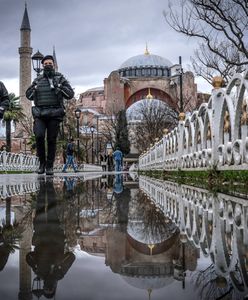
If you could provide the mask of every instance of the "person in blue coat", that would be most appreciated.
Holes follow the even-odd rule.
[[[69,143],[67,145],[66,151],[67,159],[65,164],[64,165],[62,172],[64,172],[65,173],[68,166],[71,165],[73,168],[75,173],[76,172],[78,171],[74,161],[74,153],[75,149],[74,151],[75,146],[74,145],[74,141],[72,137],[69,141]]]
[[[115,171],[117,172],[121,171],[122,168],[123,154],[119,148],[118,146],[115,151],[113,153],[113,157],[115,164]]]

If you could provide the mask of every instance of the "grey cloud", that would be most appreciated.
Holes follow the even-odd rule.
[[[145,43],[147,42],[151,53],[163,56],[176,64],[178,60],[178,56],[182,54],[184,62],[189,62],[189,58],[193,53],[194,43],[187,43],[185,38],[171,30],[164,20],[163,11],[167,6],[167,0],[134,0],[83,0],[52,0],[30,0],[27,1],[29,17],[32,30],[31,34],[32,38],[31,42],[34,54],[38,49],[44,54],[52,53],[52,49],[55,44],[57,57],[60,71],[64,73],[72,83],[82,87],[91,83],[93,87],[102,83],[103,79],[108,76],[111,71],[116,69],[127,59],[132,56],[144,53]],[[20,42],[20,34],[19,30],[24,10],[24,1],[16,0],[0,0],[0,37],[1,41],[0,52],[0,78],[18,78],[19,62],[18,49]]]

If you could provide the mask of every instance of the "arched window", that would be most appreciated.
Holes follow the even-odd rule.
[[[158,71],[157,74],[158,72],[158,76],[162,76],[162,70],[160,69],[156,70]]]
[[[156,68],[153,68],[151,71],[151,75],[154,76],[158,75],[157,74],[157,72]]]
[[[141,69],[137,69],[136,71],[136,75],[139,76],[141,76]]]

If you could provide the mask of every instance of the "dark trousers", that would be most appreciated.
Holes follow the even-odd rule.
[[[38,158],[39,156],[40,163],[46,163],[47,168],[48,167],[53,167],[54,159],[55,161],[56,147],[56,141],[58,134],[60,121],[56,119],[42,118],[36,118],[34,122],[34,132],[36,140],[37,154]],[[46,154],[45,139],[47,136],[47,156]]]

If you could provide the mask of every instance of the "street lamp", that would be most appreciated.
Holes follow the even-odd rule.
[[[101,115],[95,115],[96,121],[97,119],[96,124],[96,152],[97,160],[97,164],[99,164],[99,152],[98,154],[99,150],[98,152],[99,148],[99,138],[98,134],[99,130],[99,116]],[[101,152],[101,149],[100,150]]]
[[[31,57],[32,61],[32,65],[34,70],[37,74],[37,78],[39,76],[42,69],[41,66],[41,61],[43,58],[44,57],[43,54],[40,53],[39,50]]]
[[[75,115],[77,122],[77,152],[78,162],[79,160],[79,121],[81,114],[81,110],[78,108],[77,108],[74,113],[75,113]]]
[[[94,162],[94,153],[93,148],[94,144],[93,137],[94,130],[94,126],[91,126],[90,129],[91,133],[92,147],[92,165]]]
[[[179,110],[180,108],[180,113],[182,113],[184,109],[183,108],[183,98],[182,87],[183,79],[182,77],[183,73],[182,64],[182,60],[181,56],[179,56],[179,60],[180,70],[179,76],[180,92],[180,103]]]

